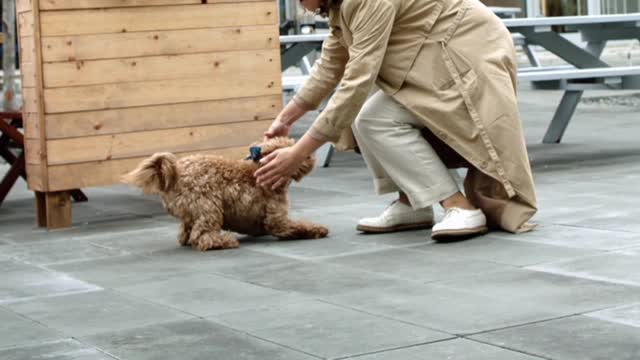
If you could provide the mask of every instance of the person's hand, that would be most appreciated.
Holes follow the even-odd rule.
[[[285,107],[277,116],[273,122],[270,127],[264,134],[265,140],[267,140],[276,137],[288,137],[290,129],[292,124],[305,114],[306,110],[300,106],[294,101],[290,101]]]
[[[265,139],[270,139],[276,137],[287,137],[289,133],[290,129],[290,125],[286,124],[279,115],[273,122],[267,131],[264,132]]]
[[[255,172],[256,182],[258,186],[275,190],[287,184],[295,172],[301,165],[305,158],[304,154],[300,154],[295,147],[290,147],[279,149],[269,154],[260,160],[262,167]]]

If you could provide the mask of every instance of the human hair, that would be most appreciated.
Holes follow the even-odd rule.
[[[339,8],[342,2],[342,0],[321,0],[320,3],[319,11],[319,15],[323,16],[324,17],[328,17],[330,10],[334,9],[334,10]]]

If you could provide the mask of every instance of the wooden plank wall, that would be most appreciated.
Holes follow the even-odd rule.
[[[261,138],[262,133],[281,108],[280,66],[276,0],[39,0],[40,19],[22,19],[25,25],[39,20],[41,35],[40,43],[35,43],[26,31],[22,44],[29,47],[29,41],[42,50],[42,72],[44,121],[33,123],[27,133],[37,134],[36,126],[43,126],[47,141],[34,149],[45,155],[49,181],[47,192],[117,183],[122,174],[132,169],[143,158],[157,151],[171,151],[180,155],[206,152],[238,157],[246,153],[250,143]],[[31,98],[37,92],[26,87],[25,98]],[[36,76],[34,71],[28,70],[25,76]]]
[[[39,30],[35,21],[38,11],[34,6],[33,0],[16,0],[16,6],[19,50],[23,97],[23,122],[25,134],[26,168],[29,189],[43,191],[47,186],[46,180],[47,172],[46,155],[43,151],[46,139],[41,123],[43,122],[42,104],[41,63],[37,45],[39,41]]]

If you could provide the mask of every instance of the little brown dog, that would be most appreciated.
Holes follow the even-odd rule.
[[[181,229],[178,240],[181,245],[186,246],[190,245],[200,250],[235,248],[240,244],[233,234],[221,230],[226,230],[249,235],[272,235],[282,239],[312,239],[326,237],[329,231],[326,227],[308,222],[292,220],[289,216],[288,186],[275,190],[258,187],[253,174],[260,167],[259,163],[250,159],[240,160],[232,160],[212,155],[192,155],[179,159],[171,153],[157,153],[141,162],[137,168],[123,177],[123,182],[141,188],[147,194],[159,194],[166,210],[181,221]],[[277,149],[292,146],[295,141],[281,137],[268,140],[259,145],[263,157]],[[292,179],[298,181],[311,172],[316,161],[311,157],[304,161],[300,168],[293,174]]]

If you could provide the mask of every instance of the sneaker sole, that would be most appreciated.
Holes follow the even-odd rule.
[[[368,233],[383,233],[403,231],[424,229],[428,229],[433,227],[433,222],[429,222],[427,223],[422,223],[406,224],[398,225],[390,227],[377,227],[362,225],[357,225],[356,229],[363,232]]]
[[[433,240],[441,242],[449,242],[463,240],[479,235],[487,234],[488,230],[488,226],[481,226],[475,228],[455,230],[444,230],[433,232],[431,236]]]

